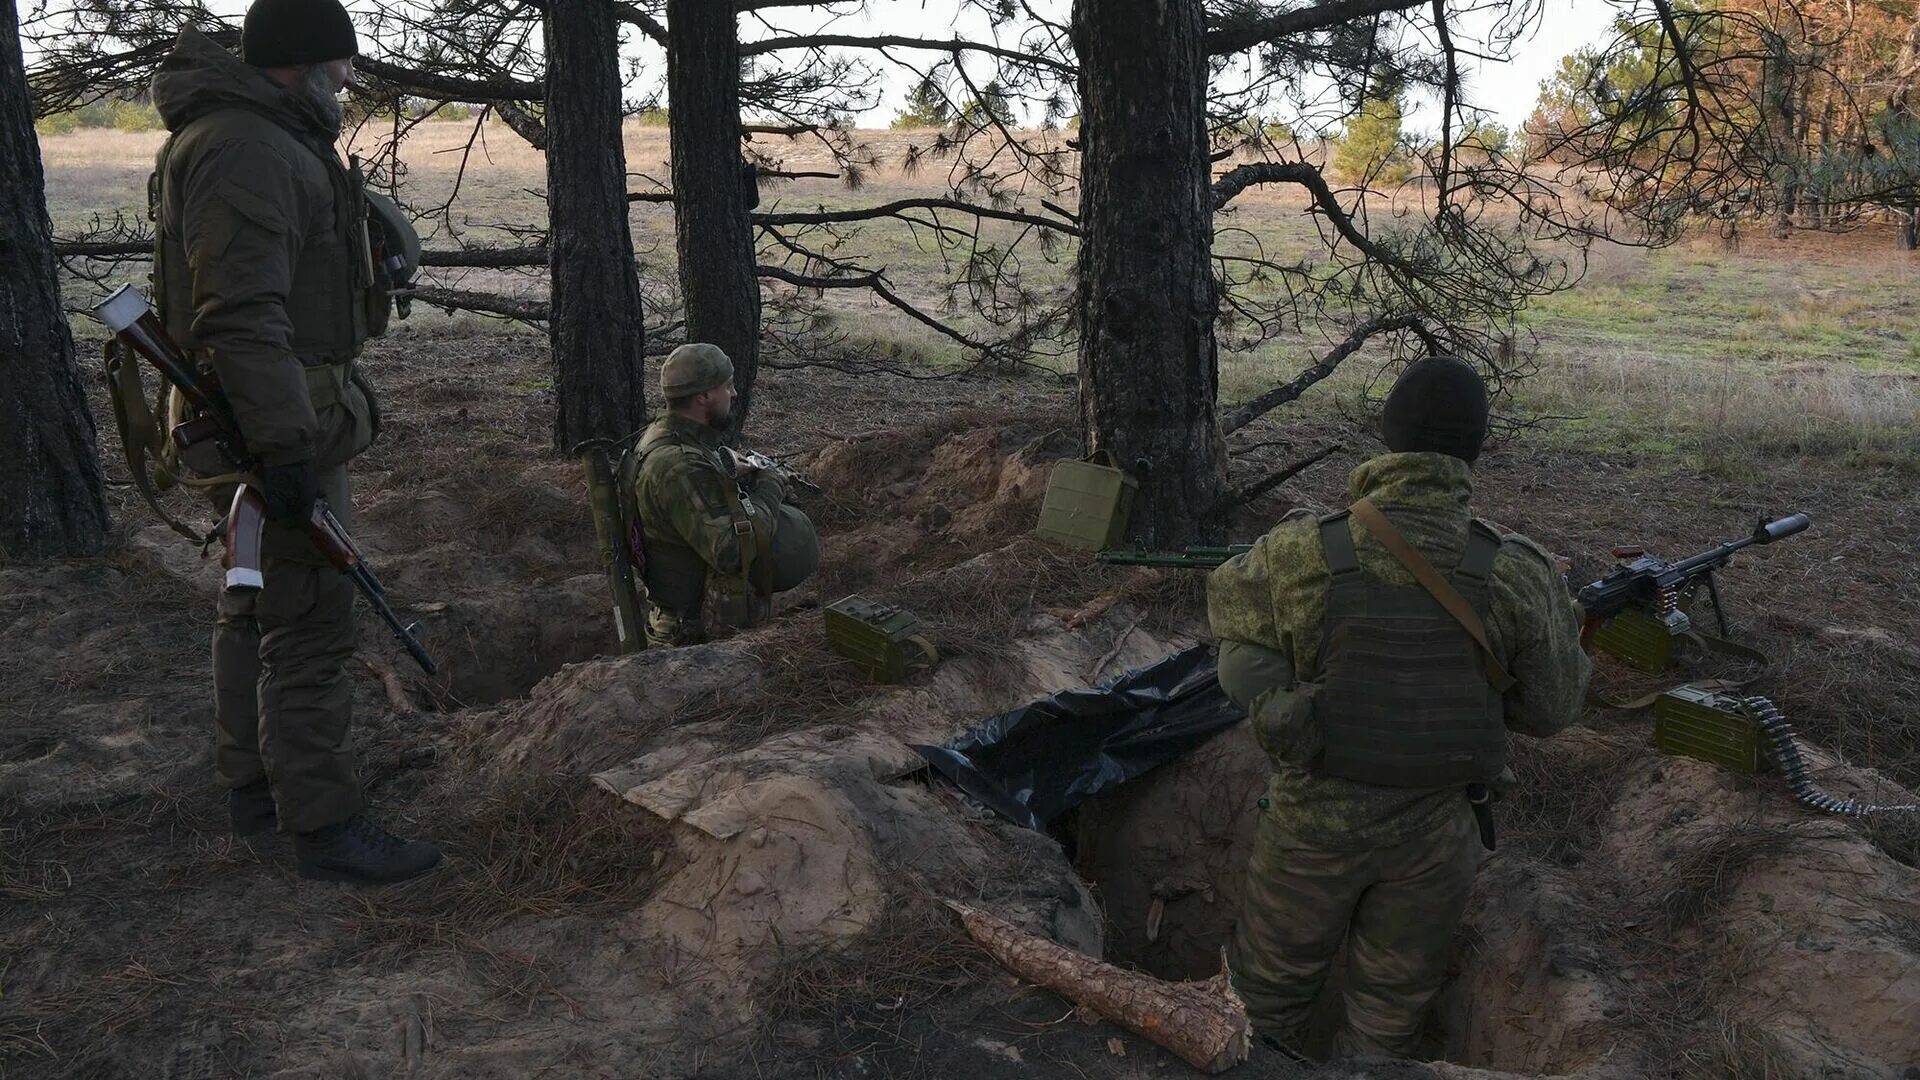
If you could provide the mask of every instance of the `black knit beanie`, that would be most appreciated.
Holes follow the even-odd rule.
[[[357,36],[350,17],[340,0],[254,0],[245,13],[242,36],[242,58],[249,65],[266,68],[298,66],[354,57],[358,52]]]
[[[1485,385],[1479,374],[1468,364],[1452,356],[1435,355],[1413,362],[1403,371],[1385,400],[1381,422],[1382,434],[1387,447],[1394,452],[1440,452],[1471,462],[1477,459],[1488,430],[1489,408]]]

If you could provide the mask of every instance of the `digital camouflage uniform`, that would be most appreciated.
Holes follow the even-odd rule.
[[[763,606],[774,589],[774,533],[798,516],[794,529],[812,526],[785,504],[786,492],[781,480],[766,472],[755,477],[746,492],[741,492],[722,455],[724,432],[687,417],[669,413],[650,424],[639,439],[633,471],[632,498],[645,542],[644,582],[649,603],[648,632],[652,644],[684,645],[706,640],[706,596],[710,583],[720,593],[749,607]]]
[[[1461,785],[1433,788],[1371,786],[1322,774],[1277,756],[1256,832],[1230,963],[1234,982],[1261,1032],[1295,1043],[1343,941],[1349,946],[1345,1025],[1335,1043],[1336,1053],[1405,1055],[1413,1051],[1425,1010],[1443,980],[1451,936],[1464,910],[1481,852],[1476,823]],[[1284,715],[1300,679],[1318,678],[1329,571],[1315,515],[1295,510],[1244,554],[1215,570],[1208,580],[1209,622],[1222,643],[1221,682],[1231,697],[1249,710],[1256,731]],[[1485,625],[1493,652],[1516,681],[1499,702],[1507,729],[1538,737],[1557,733],[1578,718],[1589,670],[1571,600],[1549,554],[1527,539],[1509,534],[1494,557],[1486,589]],[[1469,466],[1456,456],[1425,452],[1387,454],[1360,465],[1350,477],[1351,496],[1370,500],[1443,575],[1452,574],[1466,550],[1471,520]],[[1348,521],[1361,572],[1374,583],[1420,589],[1414,576],[1356,520]]]
[[[160,314],[176,341],[216,374],[250,451],[268,466],[313,460],[320,493],[344,524],[352,523],[346,463],[373,443],[378,424],[376,405],[352,363],[365,339],[385,328],[387,299],[368,256],[363,195],[332,146],[338,135],[308,102],[188,27],[152,81],[153,101],[172,135],[160,153],[152,193],[157,222],[155,286]],[[351,689],[344,668],[356,644],[352,583],[325,563],[299,526],[269,522],[263,541],[263,590],[221,594],[213,646],[218,779],[231,789],[269,778],[283,828],[306,833],[345,819],[364,808],[349,736]]]

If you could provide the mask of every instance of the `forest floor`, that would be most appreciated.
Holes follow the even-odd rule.
[[[823,570],[768,625],[707,646],[614,658],[577,464],[551,451],[550,358],[541,335],[483,319],[422,312],[369,351],[367,367],[387,406],[386,433],[354,473],[361,538],[405,617],[421,619],[446,674],[420,679],[370,617],[353,670],[362,778],[380,814],[447,847],[447,865],[418,882],[380,891],[300,882],[285,839],[231,840],[211,773],[206,658],[216,573],[139,505],[106,422],[101,435],[121,542],[103,558],[0,569],[0,1076],[1179,1076],[1188,1071],[1162,1051],[1017,983],[973,947],[936,901],[965,898],[1060,939],[1171,976],[1199,975],[1229,916],[1260,766],[1243,727],[1086,811],[1071,827],[1076,851],[986,815],[913,767],[905,743],[945,741],[993,713],[1145,663],[1205,634],[1197,575],[1101,567],[1030,535],[1050,462],[1076,453],[1071,385],[1045,371],[980,372],[905,350],[933,380],[803,369],[764,375],[752,438],[822,480]],[[1812,531],[1740,558],[1722,583],[1737,635],[1774,658],[1752,687],[1776,699],[1808,741],[1819,781],[1839,792],[1895,803],[1920,784],[1919,329],[1907,258],[1862,235],[1617,253],[1531,315],[1545,369],[1509,406],[1532,423],[1492,447],[1475,473],[1478,510],[1599,573],[1616,543],[1681,555],[1743,533],[1757,516],[1809,512]],[[1523,785],[1502,808],[1502,846],[1484,868],[1430,1043],[1438,1062],[1370,1075],[1913,1076],[1920,1050],[1920,829],[1909,819],[1824,818],[1793,802],[1777,775],[1744,776],[1653,752],[1646,716],[1595,706],[1569,735],[1516,748]],[[1237,483],[1336,443],[1333,456],[1239,513],[1233,539],[1251,539],[1290,506],[1338,507],[1349,468],[1380,450],[1364,421],[1359,369],[1232,440]],[[824,650],[818,606],[855,591],[918,613],[943,662],[905,687],[878,687]],[[90,173],[66,136],[45,140],[64,232],[142,170],[132,150]],[[1307,350],[1300,342],[1225,362],[1236,397],[1291,376]],[[1140,937],[1142,896],[1184,873],[1214,886],[1170,894],[1159,942]],[[1317,1075],[1260,1051],[1243,1075]],[[1637,681],[1608,666],[1601,685],[1622,693]]]

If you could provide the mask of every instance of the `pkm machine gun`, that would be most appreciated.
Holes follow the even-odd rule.
[[[1584,612],[1583,639],[1647,673],[1662,671],[1671,657],[1674,639],[1694,633],[1693,620],[1686,609],[1696,589],[1705,584],[1721,637],[1730,633],[1713,572],[1725,567],[1736,553],[1750,546],[1770,544],[1808,529],[1811,520],[1805,513],[1798,513],[1770,522],[1760,521],[1751,534],[1682,560],[1670,561],[1636,547],[1619,547],[1612,554],[1624,563],[1612,573],[1577,590],[1576,598]]]

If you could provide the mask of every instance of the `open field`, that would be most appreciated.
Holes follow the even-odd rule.
[[[99,390],[93,398],[122,546],[103,558],[0,568],[0,966],[0,1076],[704,1077],[1022,1076],[1127,1080],[1193,1075],[1168,1055],[1010,979],[967,942],[937,900],[958,897],[1004,912],[1024,926],[1166,975],[1200,974],[1230,916],[1259,750],[1225,738],[1085,813],[1078,855],[969,805],[900,760],[904,742],[943,742],[992,713],[1141,664],[1205,633],[1197,575],[1099,566],[1030,536],[1047,468],[1077,450],[1071,382],[1044,371],[968,371],[950,345],[861,297],[835,297],[841,327],[947,378],[926,381],[799,368],[764,375],[751,438],[823,480],[823,570],[766,625],[709,646],[613,658],[578,465],[550,450],[553,401],[545,335],[497,320],[419,310],[364,359],[387,407],[384,438],[355,465],[357,529],[404,617],[422,619],[445,676],[417,678],[368,616],[352,671],[362,778],[381,815],[447,846],[447,866],[403,888],[364,891],[297,882],[285,838],[232,840],[211,775],[206,659],[213,569],[151,520],[129,486]],[[1868,231],[1723,246],[1712,236],[1659,251],[1596,250],[1586,281],[1527,314],[1540,369],[1503,408],[1522,425],[1475,468],[1479,508],[1598,574],[1616,543],[1682,556],[1744,532],[1758,515],[1810,512],[1811,532],[1739,558],[1722,583],[1738,636],[1773,657],[1750,687],[1775,698],[1808,740],[1820,783],[1861,798],[1903,802],[1920,782],[1920,260]],[[1860,821],[1817,815],[1790,800],[1778,775],[1746,776],[1653,752],[1646,714],[1595,706],[1567,737],[1517,746],[1522,786],[1501,805],[1501,848],[1483,871],[1429,1045],[1454,1066],[1371,1070],[1395,1078],[1586,1077],[1909,1077],[1920,1050],[1920,815]],[[1375,371],[1364,351],[1334,378],[1231,439],[1237,484],[1337,442],[1333,457],[1241,511],[1233,539],[1248,540],[1291,505],[1340,506],[1348,469],[1379,451],[1362,400]],[[156,136],[92,133],[43,139],[57,232],[135,210]],[[817,607],[854,591],[907,605],[944,659],[906,687],[878,687],[823,647]],[[512,242],[495,224],[537,220],[540,160],[495,128],[434,244]],[[1315,327],[1221,360],[1229,403],[1291,377],[1343,328]],[[1272,250],[1309,251],[1313,225],[1296,200],[1264,190],[1236,199],[1233,222]],[[937,180],[883,168],[860,193],[820,180],[768,188],[763,210],[932,193]],[[942,255],[898,231],[867,229],[857,243],[918,298],[938,298]],[[450,193],[462,128],[431,125],[410,162],[416,204]],[[671,212],[642,204],[632,215],[648,291],[671,299]],[[664,793],[706,813],[758,806],[755,828],[722,839],[657,811]],[[1164,901],[1166,936],[1142,937],[1148,895],[1206,860],[1221,876]],[[1263,1051],[1233,1076],[1338,1080],[1359,1071],[1311,1069]],[[663,132],[632,129],[629,168],[662,176]],[[1028,265],[1048,289],[1065,287],[1067,263]],[[462,288],[527,287],[524,278],[470,274]],[[96,327],[76,319],[83,363],[98,355]],[[1607,667],[1601,687],[1621,694],[1645,682]]]
[[[1895,251],[1888,231],[1870,227],[1843,235],[1799,234],[1787,242],[1746,234],[1734,248],[1709,233],[1659,251],[1596,245],[1578,287],[1540,300],[1523,321],[1542,372],[1523,386],[1509,408],[1517,419],[1549,418],[1540,433],[1568,445],[1613,446],[1727,463],[1730,446],[1920,468],[1920,351],[1920,257]],[[516,243],[502,225],[531,226],[542,218],[543,159],[503,127],[487,126],[468,151],[472,124],[430,123],[407,143],[403,194],[415,207],[453,206],[422,229],[430,246]],[[160,134],[96,131],[43,138],[56,232],[70,236],[120,215],[144,220],[144,183]],[[930,144],[929,132],[859,132],[881,161],[857,191],[823,178],[773,182],[763,192],[761,210],[839,208],[940,193],[948,163],[930,159],[910,176],[899,168],[909,146]],[[936,311],[944,306],[953,255],[898,221],[862,227],[839,252],[885,269],[903,295]],[[1254,189],[1235,199],[1222,250],[1260,249],[1280,259],[1319,258],[1317,221],[1292,189]],[[936,368],[961,365],[961,347],[861,292],[828,296],[839,334]],[[1343,328],[1309,326],[1246,350],[1235,350],[1233,332],[1222,334],[1222,398],[1230,405],[1289,378],[1344,333]],[[630,215],[645,288],[670,306],[674,265],[671,207],[642,203]],[[1305,413],[1351,412],[1375,374],[1362,355],[1297,407]],[[665,130],[630,124],[627,153],[636,191],[652,188],[668,174]],[[1031,240],[1021,247],[1023,276],[1044,300],[1064,298],[1071,270],[1064,252],[1048,259]],[[542,285],[510,274],[448,270],[436,280],[452,287],[537,294]],[[817,144],[760,136],[758,144],[795,171],[832,167]],[[1005,243],[1015,227],[989,224],[982,236]],[[1036,212],[1044,192],[1032,191],[1015,204]],[[956,325],[980,330],[977,321],[956,310]],[[1071,356],[1040,361],[1067,372]]]

